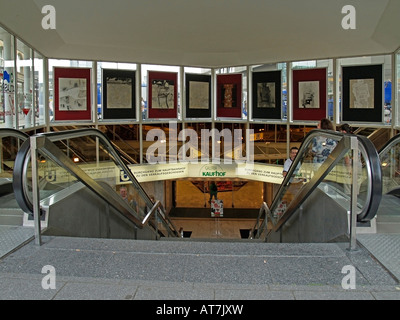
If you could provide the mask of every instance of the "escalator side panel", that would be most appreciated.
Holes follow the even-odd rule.
[[[304,202],[296,211],[278,232],[271,232],[267,238],[267,242],[302,243],[323,243],[345,238],[347,239],[348,225],[348,219],[346,210],[321,190],[318,187]]]
[[[51,204],[48,208],[48,219],[47,228],[44,235],[79,237],[102,238],[127,239],[155,239],[155,233],[148,227],[141,229],[136,228],[134,224],[129,222],[115,209],[106,203],[103,199],[87,188],[83,187],[78,191],[72,193],[66,197]]]

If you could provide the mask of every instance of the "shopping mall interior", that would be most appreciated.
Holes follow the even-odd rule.
[[[311,144],[304,146],[323,118],[331,119],[335,133],[347,122],[357,136],[366,137],[379,152],[399,132],[400,64],[398,21],[395,15],[399,8],[398,1],[386,0],[350,7],[345,2],[285,1],[271,5],[271,1],[235,2],[235,10],[230,10],[225,2],[171,2],[119,3],[125,10],[110,2],[53,1],[51,7],[39,1],[14,1],[0,9],[0,65],[2,88],[0,99],[0,128],[17,130],[31,137],[47,136],[77,167],[82,168],[96,181],[105,180],[118,197],[122,186],[127,187],[130,204],[135,203],[135,211],[145,216],[150,196],[154,196],[162,211],[177,229],[194,238],[246,238],[260,217],[264,202],[270,208],[278,205],[277,195],[284,193],[282,169],[292,146],[300,148],[305,175],[314,176],[306,165],[310,161]],[[41,203],[79,178],[48,154],[39,151],[39,186]],[[2,145],[2,175],[9,180],[21,141],[6,136]],[[217,213],[211,210],[210,185],[216,181],[223,210]],[[108,148],[113,148],[120,158],[116,161]],[[35,198],[31,195],[30,211],[34,209]],[[66,132],[76,134],[61,139]],[[103,167],[104,176],[95,170]]]
[[[134,305],[134,313],[151,316],[184,311],[190,300],[350,299],[400,299],[400,0],[245,0],[154,0],[138,1],[116,0],[0,0],[0,299],[66,299],[177,300],[177,309],[142,303]],[[241,305],[246,319],[266,308],[264,304]],[[356,316],[371,309],[355,307]],[[191,313],[203,311],[204,305],[191,308]],[[234,310],[226,304],[225,315]]]

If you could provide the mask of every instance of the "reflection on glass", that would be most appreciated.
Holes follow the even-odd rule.
[[[380,158],[382,167],[383,185],[383,194],[386,194],[391,191],[399,187],[400,183],[400,144],[396,143],[388,148],[386,151],[380,154]]]
[[[18,106],[16,110],[18,114],[18,123],[20,128],[29,128],[34,126],[35,111],[33,108],[33,66],[32,51],[29,47],[19,40],[17,40],[17,70],[16,74],[17,88],[17,100]]]
[[[302,191],[305,187],[315,176],[318,177],[326,170],[324,164],[327,159],[335,149],[342,138],[340,136],[334,137],[321,135],[312,139],[308,144],[302,148],[303,152],[299,155],[299,162],[290,178],[283,187],[283,191],[280,198],[275,200],[271,208],[273,221],[275,225],[291,205],[293,201],[297,201]],[[352,150],[349,150],[337,163],[329,172],[317,187],[348,211],[350,211],[351,200],[353,160]],[[367,177],[367,169],[365,163],[366,153],[360,143],[359,148],[357,164],[357,192],[358,210],[360,213],[364,206],[369,188]]]
[[[39,150],[38,169],[39,173],[40,201],[46,200],[47,203],[57,201],[57,199],[87,187],[104,199],[105,193],[110,200],[110,204],[118,210],[131,221],[136,221],[137,226],[142,227],[141,223],[146,215],[152,210],[156,200],[152,201],[135,179],[131,180],[129,170],[106,139],[88,134],[65,140],[54,141],[51,147],[45,147],[45,151]],[[150,217],[149,223],[159,235],[166,236],[173,234],[174,227],[165,213],[161,205]],[[31,171],[29,167],[26,173],[27,180],[26,185],[28,191],[28,197],[32,203]],[[62,151],[67,159],[57,153],[60,151],[53,151],[53,147]]]

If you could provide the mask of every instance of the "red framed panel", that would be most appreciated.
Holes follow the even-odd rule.
[[[242,112],[242,74],[229,74],[227,75],[217,75],[217,117],[224,118],[241,118]]]
[[[327,68],[322,68],[320,69],[293,70],[293,120],[305,120],[318,121],[323,118],[326,118],[327,114]]]
[[[54,76],[54,119],[57,121],[67,121],[88,120],[92,120],[91,101],[91,68],[63,68],[55,67],[53,72]]]
[[[148,71],[148,118],[177,118],[177,103],[178,74],[173,72],[164,72]]]

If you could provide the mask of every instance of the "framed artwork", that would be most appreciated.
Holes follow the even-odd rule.
[[[186,118],[211,118],[211,75],[189,74],[185,74],[186,101]]]
[[[148,71],[148,118],[177,118],[177,99],[178,77],[178,73],[168,72],[164,72]]]
[[[102,90],[103,104],[102,102],[103,110],[103,119],[135,119],[136,115],[135,102],[136,102],[135,85],[135,71],[129,70],[122,70],[102,69],[103,88]]]
[[[365,122],[383,122],[383,65],[368,65],[366,66],[358,66],[342,67],[342,100],[343,104],[342,113],[342,117],[343,121]]]
[[[253,98],[252,107],[252,117],[255,119],[281,119],[282,115],[281,114],[282,88],[281,90],[281,71],[261,72],[254,72],[252,75],[252,94]]]
[[[54,119],[57,121],[64,121],[91,120],[92,118],[91,105],[91,69],[87,68],[61,68],[55,67],[53,71],[54,79]]]
[[[321,68],[319,69],[308,69],[294,70],[292,71],[293,79],[293,120],[319,120],[327,116],[327,68]]]
[[[242,74],[228,74],[226,75],[217,75],[217,117],[236,118],[241,118],[242,114]]]

